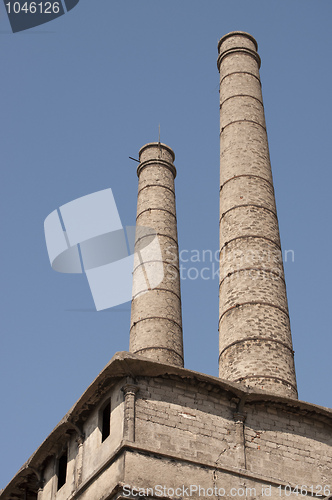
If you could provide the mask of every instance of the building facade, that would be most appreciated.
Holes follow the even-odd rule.
[[[144,254],[144,237],[136,236],[130,340],[130,351],[116,354],[78,401],[20,470],[0,495],[1,500],[108,500],[130,498],[160,498],[167,499],[293,497],[304,496],[330,498],[332,491],[332,410],[298,400],[287,301],[259,75],[260,62],[255,39],[246,33],[232,32],[219,41],[218,68],[220,72],[221,150],[220,215],[220,327],[219,379],[183,368],[183,351],[179,267],[174,185],[176,173],[173,150],[162,143],[149,143],[140,150],[137,226],[150,227],[157,234],[161,252],[159,259],[164,269],[162,282],[153,287],[147,278],[146,266],[154,265],[154,258]]]

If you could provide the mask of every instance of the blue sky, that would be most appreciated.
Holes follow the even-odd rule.
[[[180,250],[218,249],[219,143],[219,107],[217,59],[217,42],[227,31],[244,30],[256,37],[262,62],[261,77],[283,251],[293,250],[295,258],[285,263],[286,278],[300,399],[332,408],[331,379],[331,180],[331,117],[332,113],[331,74],[331,2],[324,0],[254,0],[248,1],[200,0],[82,1],[67,15],[27,32],[11,34],[2,3],[0,9],[1,77],[1,186],[2,262],[0,395],[2,406],[0,433],[1,475],[0,487],[4,487],[116,352],[128,349],[130,313],[130,303],[102,312],[95,312],[85,275],[65,275],[51,271],[42,228],[45,217],[62,204],[111,186],[123,225],[135,224],[137,187],[136,164],[127,157],[137,157],[140,146],[158,139],[158,123],[161,127],[161,140],[175,150],[178,175],[176,181],[178,223]],[[218,278],[190,280],[185,272],[182,285],[185,367],[213,375],[218,375]]]

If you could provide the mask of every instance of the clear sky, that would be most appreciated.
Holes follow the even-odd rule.
[[[85,276],[54,273],[49,264],[42,225],[47,215],[63,204],[92,192],[111,187],[124,225],[135,224],[137,187],[136,163],[130,160],[145,143],[158,140],[158,123],[161,127],[161,140],[175,150],[178,175],[176,181],[178,223],[180,250],[218,250],[219,144],[219,105],[217,59],[217,42],[227,31],[244,30],[256,37],[262,62],[261,77],[283,251],[292,250],[295,257],[285,263],[286,278],[300,399],[332,408],[331,379],[331,191],[332,43],[331,30],[332,4],[330,0],[204,0],[80,0],[79,5],[63,17],[27,32],[11,34],[2,2],[0,6],[1,82],[1,217],[2,233],[1,256],[1,363],[0,488],[5,486],[116,352],[128,349],[130,313],[130,303],[97,314]],[[182,284],[185,367],[213,375],[218,375],[218,277],[212,277],[215,262],[183,263],[185,268],[210,266],[212,279],[190,279],[184,270]]]

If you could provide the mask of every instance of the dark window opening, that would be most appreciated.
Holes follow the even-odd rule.
[[[108,402],[102,411],[102,443],[110,434],[110,419],[111,407],[110,402]]]
[[[59,490],[66,482],[67,466],[67,452],[64,452],[59,459],[58,464],[58,485],[57,489]]]

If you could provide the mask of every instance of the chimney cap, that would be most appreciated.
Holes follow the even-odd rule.
[[[233,31],[228,33],[222,37],[221,38],[218,43],[218,52],[219,52],[221,44],[228,38],[234,36],[243,36],[249,38],[255,45],[257,51],[258,49],[258,44],[254,37],[248,33],[247,32],[239,31]]]
[[[152,148],[159,147],[168,151],[172,157],[173,161],[175,160],[175,154],[173,150],[170,147],[163,143],[157,142],[150,142],[141,147],[139,151],[139,158],[140,158],[143,151],[149,148]]]

